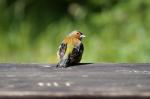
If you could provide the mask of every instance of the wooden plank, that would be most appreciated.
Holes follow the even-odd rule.
[[[138,98],[150,98],[150,64],[146,63],[140,64],[123,64],[101,63],[93,64],[83,63],[71,67],[65,68],[61,68],[57,69],[54,64],[0,64],[0,98],[28,98],[39,98],[37,99],[44,98]]]

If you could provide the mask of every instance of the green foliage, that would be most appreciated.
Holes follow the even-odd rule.
[[[71,31],[75,30],[79,30],[85,34],[87,38],[83,40],[85,46],[85,50],[82,62],[149,62],[150,56],[150,45],[149,47],[150,39],[149,40],[150,32],[150,0],[84,0],[86,1],[78,0],[21,0],[0,0],[0,57],[0,62],[12,62],[16,63],[25,62],[32,63],[36,62],[41,63],[53,63],[57,62],[57,58],[56,54],[58,46],[64,37]]]

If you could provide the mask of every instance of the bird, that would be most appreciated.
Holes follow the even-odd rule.
[[[82,32],[75,30],[76,31],[71,31],[73,32],[69,33],[69,35],[64,38],[64,39],[61,43],[59,47],[57,52],[57,56],[59,60],[59,61],[56,67],[63,68],[65,68],[77,63],[79,63],[81,60],[84,49],[83,43],[82,42],[82,38],[86,37],[84,36]]]

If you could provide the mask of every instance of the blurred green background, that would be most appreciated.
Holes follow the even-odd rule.
[[[70,32],[74,30],[79,30],[84,33],[86,37],[83,42],[85,46],[85,51],[83,57],[82,62],[127,62],[131,63],[136,62],[149,62],[150,56],[150,0],[0,0],[0,62],[2,63],[6,62],[17,63],[56,63],[57,61],[56,53],[59,45],[63,38]]]

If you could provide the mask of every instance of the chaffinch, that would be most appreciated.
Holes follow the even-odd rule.
[[[82,57],[83,51],[84,51],[84,47],[82,43],[82,38],[86,36],[84,35],[79,31],[72,31],[68,36],[64,38],[64,39],[59,47],[57,54],[59,61],[57,65],[57,67],[61,67],[61,68],[70,66],[70,65],[74,64],[79,63]]]

